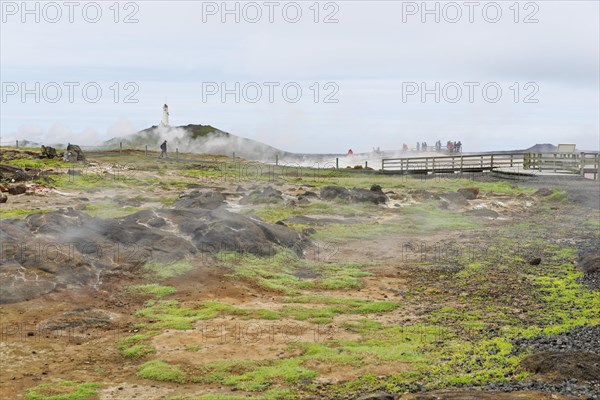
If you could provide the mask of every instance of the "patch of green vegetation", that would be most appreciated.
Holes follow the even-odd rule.
[[[47,383],[38,385],[27,390],[25,397],[26,400],[72,400],[87,399],[97,395],[97,390],[101,385],[94,383],[81,383],[70,381],[61,381],[54,383]]]
[[[153,296],[159,298],[174,294],[177,290],[173,287],[169,286],[165,286],[158,284],[147,284],[143,285],[133,285],[128,287],[128,291],[135,293],[143,294]]]
[[[186,373],[177,366],[158,360],[152,360],[141,365],[138,370],[138,374],[141,378],[178,383],[184,383],[188,380]]]
[[[152,330],[144,333],[140,333],[129,336],[121,340],[117,344],[117,348],[122,356],[129,358],[140,358],[155,352],[153,348],[147,344],[147,341],[154,336],[161,332],[157,330]]]
[[[85,211],[92,216],[104,219],[116,218],[120,218],[129,215],[133,214],[141,210],[141,208],[135,207],[118,207],[113,203],[97,203],[93,204],[86,204]]]
[[[143,269],[148,272],[151,276],[161,280],[179,276],[184,274],[188,272],[194,268],[193,265],[186,261],[181,261],[170,263],[161,263],[151,260],[144,265]]]
[[[178,201],[178,196],[171,196],[167,197],[160,197],[158,201],[164,205],[169,205],[173,204],[177,199]]]
[[[92,190],[110,187],[113,188],[127,188],[133,186],[138,186],[143,184],[143,182],[132,177],[122,176],[116,177],[111,174],[104,174],[90,173],[86,171],[76,175],[67,173],[54,176],[50,178],[53,185],[59,188],[79,190]]]
[[[405,207],[398,211],[400,215],[395,220],[383,223],[333,224],[320,228],[312,237],[318,240],[326,240],[332,242],[343,242],[349,240],[370,240],[383,235],[398,234],[408,234],[429,233],[448,230],[462,230],[475,228],[479,226],[475,221],[461,213],[441,209],[433,202]]]
[[[262,288],[286,294],[297,294],[300,290],[317,289],[331,290],[340,289],[354,289],[362,287],[360,278],[372,275],[361,269],[374,264],[348,263],[320,263],[298,258],[292,251],[282,250],[269,257],[260,257],[247,253],[221,252],[216,256],[223,266],[233,270],[232,277],[239,279],[244,279],[255,283]],[[300,277],[303,273],[307,273],[315,277],[310,279],[304,279]]]
[[[384,223],[336,224],[331,224],[319,229],[317,233],[312,236],[315,239],[337,242],[349,240],[369,240],[380,236],[387,235],[407,233],[429,233],[447,230],[472,229],[479,226],[476,222],[463,214],[441,209],[430,203],[401,208],[400,215],[397,219]]]
[[[7,209],[3,207],[0,210],[0,219],[22,219],[32,214],[42,213],[52,211],[47,209],[24,209],[20,208],[12,209]]]
[[[53,159],[41,159],[19,158],[21,159],[6,160],[2,160],[3,163],[19,167],[23,169],[28,168],[36,168],[40,169],[51,168],[68,168],[73,165],[59,158]]]
[[[196,304],[191,307],[183,307],[179,302],[168,300],[148,301],[145,307],[137,312],[136,316],[149,319],[155,328],[191,329],[195,321],[211,319],[221,315],[230,315],[237,316],[243,319],[256,319],[275,320],[283,318],[290,318],[300,321],[306,321],[317,324],[323,324],[330,323],[335,316],[346,314],[356,314],[361,315],[386,313],[396,309],[401,305],[397,303],[386,301],[377,301],[353,299],[338,299],[337,303],[332,302],[326,307],[317,308],[294,305],[287,305],[275,310],[240,308],[214,301],[207,301]],[[316,299],[313,303],[319,303],[320,299]],[[300,301],[306,303],[306,298]]]
[[[550,195],[543,198],[547,201],[552,202],[558,202],[563,203],[568,201],[568,196],[566,192],[562,190],[557,189],[553,189],[551,194]]]
[[[299,398],[298,395],[294,394],[291,390],[287,389],[273,389],[265,392],[260,395],[251,397],[252,400],[295,400]],[[250,398],[247,396],[242,396],[226,394],[208,394],[197,397],[177,397],[169,398],[169,400],[246,400]]]
[[[600,216],[594,216],[596,217],[591,217],[585,220],[584,223],[585,225],[590,226],[597,229],[600,229]]]

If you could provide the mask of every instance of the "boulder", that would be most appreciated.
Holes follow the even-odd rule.
[[[443,208],[458,209],[468,205],[469,204],[466,198],[461,193],[455,192],[448,192],[440,195],[440,199],[442,200],[444,205]]]
[[[85,156],[80,146],[71,144],[69,143],[63,157],[64,161],[69,162],[85,162],[87,161]]]
[[[351,196],[349,190],[343,187],[337,186],[323,186],[320,191],[320,195],[321,199],[326,200],[342,199],[349,200]]]
[[[320,195],[321,199],[330,201],[336,199],[345,200],[351,202],[370,202],[376,204],[385,204],[387,201],[387,197],[378,185],[374,185],[370,190],[358,188],[348,189],[337,186],[326,186],[321,188]]]
[[[413,190],[409,191],[409,193],[415,201],[417,201],[421,202],[439,198],[437,196],[430,192],[426,190],[420,189],[415,189],[417,190]]]
[[[551,380],[560,377],[560,379],[575,379],[588,382],[597,380],[600,376],[600,355],[593,353],[576,351],[578,352],[543,352],[530,355],[523,359],[521,366],[526,370],[534,373],[549,376]]]
[[[183,196],[172,204],[177,208],[182,208],[186,209],[195,208],[199,208],[213,210],[225,204],[225,197],[221,193],[212,191],[208,192],[194,191],[190,193]]]
[[[6,203],[8,198],[4,193],[0,192],[0,203]]]
[[[21,184],[17,185],[13,185],[9,186],[8,191],[9,194],[14,195],[18,195],[23,194],[25,193],[27,189],[25,185]]]
[[[240,200],[240,204],[274,204],[279,203],[283,201],[282,192],[273,188],[269,186],[269,187],[254,190]]]
[[[19,182],[31,180],[30,176],[26,172],[26,171],[19,167],[14,166],[5,164],[0,164],[0,180],[6,182]]]
[[[2,238],[3,265],[0,269],[0,303],[18,302],[31,299],[65,286],[84,286],[97,287],[108,276],[117,276],[124,273],[135,273],[141,265],[150,260],[165,263],[194,258],[199,253],[217,253],[221,251],[234,251],[262,256],[272,255],[281,247],[292,249],[300,258],[310,242],[305,236],[285,226],[268,224],[261,221],[221,209],[177,209],[145,210],[117,219],[100,219],[73,208],[45,213],[32,214],[23,220],[9,219],[0,224],[0,234]]]
[[[52,147],[42,145],[41,148],[41,158],[47,158],[51,159],[59,157],[58,156],[56,149]]]
[[[468,200],[473,200],[477,198],[479,193],[479,188],[475,187],[470,187],[466,188],[459,188],[457,192],[461,194]]]

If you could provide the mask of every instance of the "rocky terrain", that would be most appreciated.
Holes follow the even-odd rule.
[[[598,184],[582,179],[508,178],[489,174],[425,177],[391,176],[253,163],[224,157],[188,154],[184,160],[147,158],[142,151],[98,152],[81,161],[39,157],[39,151],[8,149],[0,153],[1,224],[0,297],[2,373],[0,377],[2,399],[194,399],[213,400],[266,399],[600,399],[600,298],[598,294],[600,219]]]

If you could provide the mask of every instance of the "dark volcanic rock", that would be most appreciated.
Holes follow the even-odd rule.
[[[43,158],[47,158],[52,159],[58,157],[58,154],[55,148],[50,146],[46,146],[42,145],[41,148],[41,155],[39,155]]]
[[[379,185],[373,185],[371,190],[363,189],[359,188],[347,189],[343,187],[335,186],[326,186],[321,188],[320,195],[321,199],[331,201],[329,200],[340,199],[352,202],[368,202],[376,204],[385,204],[387,201],[387,196],[384,194]]]
[[[9,182],[18,182],[31,180],[31,178],[22,168],[4,164],[0,164],[0,181]]]
[[[17,185],[9,186],[8,190],[9,194],[13,195],[17,195],[24,194],[26,191],[27,190],[25,185],[21,184]]]
[[[550,195],[554,192],[550,189],[546,188],[540,188],[533,194],[536,196],[545,197]]]
[[[550,336],[540,336],[529,339],[520,338],[513,341],[516,350],[520,350],[527,349],[539,352],[574,351],[581,351],[594,352],[600,355],[600,325],[594,326],[582,326],[576,327],[569,331],[558,335]]]
[[[466,198],[461,193],[455,192],[448,192],[440,195],[442,201],[441,206],[442,208],[455,209],[459,209],[468,205],[469,204]]]
[[[201,208],[206,209],[213,210],[225,204],[225,197],[221,193],[215,192],[207,192],[193,191],[173,203],[176,208]]]
[[[7,220],[0,224],[0,233],[2,237],[2,258],[0,262],[0,303],[18,302],[40,296],[57,288],[71,285],[96,287],[102,283],[104,277],[126,272],[135,272],[139,266],[149,260],[166,263],[187,258],[201,252],[237,251],[261,255],[273,255],[279,246],[291,249],[299,256],[303,256],[303,250],[310,242],[305,236],[285,226],[272,225],[223,210],[192,209],[184,210],[180,209],[146,210],[118,219],[103,219],[92,217],[80,211],[69,209],[59,211],[29,215],[25,220]]]
[[[279,203],[283,201],[282,192],[271,187],[266,187],[266,188],[254,190],[240,200],[240,204],[272,204]]]
[[[71,144],[69,143],[63,157],[63,160],[67,162],[86,162],[86,158],[80,146]]]
[[[598,249],[600,246],[600,240],[591,240],[580,249],[577,265],[580,270],[585,274],[579,281],[592,289],[600,290],[600,253]]]
[[[321,199],[326,200],[342,199],[349,200],[351,196],[349,190],[343,187],[335,186],[326,186],[321,188],[320,195]]]
[[[479,193],[479,188],[475,187],[470,187],[466,188],[459,188],[457,192],[462,194],[467,200],[473,200],[477,198]]]
[[[464,212],[465,215],[477,217],[487,218],[491,218],[493,219],[498,218],[499,214],[496,211],[487,209],[476,209],[472,210],[469,210]]]
[[[417,201],[421,202],[434,199],[438,199],[439,197],[430,192],[426,190],[420,189],[415,189],[417,190],[413,190],[409,191],[409,193],[414,200]]]
[[[600,273],[600,252],[592,252],[590,251],[580,256],[578,263],[579,268],[585,273]]]
[[[479,388],[468,390],[440,390],[432,392],[406,395],[401,397],[402,400],[554,400],[570,400],[574,397],[567,397],[552,395],[530,389],[524,386],[517,392],[507,390],[503,388],[495,389],[488,391],[484,391]],[[500,390],[506,390],[506,392],[498,391]]]
[[[569,379],[574,379],[589,382],[600,380],[600,355],[587,352],[544,352],[529,355],[521,362],[521,366],[528,371],[538,374],[548,375],[552,375],[551,381],[557,378],[560,380]]]

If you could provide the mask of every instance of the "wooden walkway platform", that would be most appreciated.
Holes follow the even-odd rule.
[[[580,152],[578,153],[494,153],[442,156],[403,158],[393,158],[383,159],[381,169],[382,173],[397,174],[459,173],[463,172],[508,171],[515,173],[573,174],[584,176],[593,175],[593,179],[598,180],[598,170],[600,162],[600,152]]]

